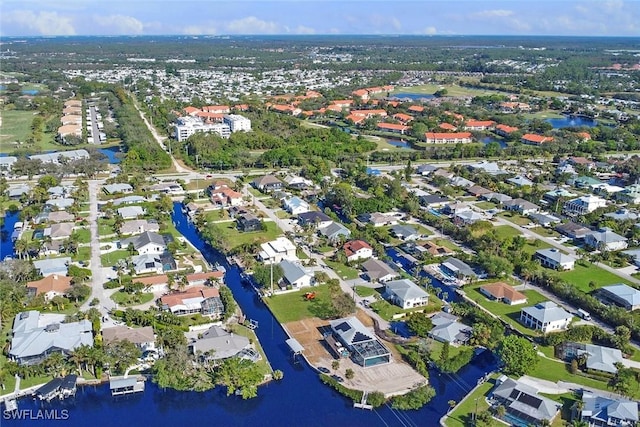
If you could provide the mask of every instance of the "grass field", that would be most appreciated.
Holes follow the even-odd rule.
[[[346,280],[350,280],[358,278],[359,273],[356,269],[337,262],[328,260],[325,260],[325,263],[332,269],[341,277]]]
[[[430,95],[434,94],[438,90],[444,89],[448,90],[446,96],[485,96],[500,93],[495,91],[489,90],[467,88],[452,84],[445,85],[431,84],[424,85],[407,87],[396,87],[392,93],[391,91],[391,96],[398,93],[414,93]]]
[[[118,304],[124,306],[133,306],[143,304],[151,301],[154,297],[154,293],[141,293],[137,295],[131,294],[126,292],[118,291],[111,296],[111,299]]]
[[[591,281],[595,282],[597,288],[618,283],[623,283],[630,284],[630,283],[616,275],[590,263],[588,268],[576,263],[574,269],[569,271],[556,273],[559,277],[575,286],[583,292],[587,293],[593,290],[588,286]]]
[[[242,325],[237,324],[232,326],[232,332],[241,336],[248,338],[253,344],[262,357],[263,358],[255,364],[260,368],[260,372],[264,375],[271,374],[272,370],[270,365],[258,338],[254,331]]]
[[[502,225],[494,228],[499,238],[504,239],[521,235],[519,231],[512,227],[507,225]]]
[[[517,213],[513,212],[509,212],[505,211],[498,214],[498,216],[499,216],[506,219],[511,222],[521,226],[529,224],[531,221],[529,218],[522,216]]]
[[[489,406],[485,398],[489,393],[495,384],[495,380],[496,374],[493,378],[477,387],[471,394],[467,395],[464,401],[453,411],[449,415],[445,423],[447,427],[464,427],[472,425],[473,414],[477,411],[479,413],[488,409]]]
[[[447,239],[439,238],[435,238],[437,239],[432,239],[431,241],[440,246],[445,247],[451,250],[456,251],[460,251],[461,249],[459,246]]]
[[[361,297],[366,297],[376,295],[380,294],[376,290],[367,286],[356,286],[355,289],[356,293]]]
[[[15,146],[9,143],[16,141],[24,142],[31,131],[31,126],[34,116],[35,111],[3,110],[0,114],[2,118],[2,131],[0,134],[0,145],[4,151],[8,151]]]
[[[497,206],[496,204],[491,202],[485,201],[481,202],[475,203],[475,206],[483,210],[488,210],[496,208]]]
[[[91,257],[91,247],[87,246],[80,246],[82,247],[78,247],[78,249],[77,253],[72,256],[73,261],[89,261]]]
[[[251,232],[240,232],[236,227],[235,221],[231,222],[214,224],[209,226],[215,227],[216,232],[220,233],[224,240],[224,241],[229,242],[229,250],[232,250],[237,247],[247,243],[262,243],[273,240],[282,234],[276,223],[272,222],[264,222],[266,230]]]
[[[329,289],[327,285],[321,285],[312,288],[308,291],[316,293],[315,299],[311,300],[306,300],[304,296],[307,291],[301,291],[278,295],[266,298],[264,300],[280,323],[286,323],[312,317],[319,317],[323,308],[322,306],[329,303]]]
[[[74,233],[77,235],[78,239],[78,243],[84,244],[92,242],[91,241],[91,234],[89,229],[87,228],[79,228],[74,230]]]
[[[101,255],[101,263],[103,267],[114,266],[118,260],[127,258],[131,255],[127,249],[121,249]]]

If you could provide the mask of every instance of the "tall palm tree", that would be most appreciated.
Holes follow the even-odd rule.
[[[20,259],[23,259],[28,247],[28,243],[27,241],[22,239],[19,239],[14,242],[14,250]]]

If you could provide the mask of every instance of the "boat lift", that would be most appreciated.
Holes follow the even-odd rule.
[[[295,338],[291,338],[286,340],[286,344],[288,345],[292,352],[292,355],[294,362],[297,362],[297,356],[302,354],[303,350],[304,352],[304,348]]]

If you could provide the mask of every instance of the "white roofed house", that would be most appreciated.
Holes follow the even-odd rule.
[[[338,241],[342,239],[346,239],[350,236],[351,232],[348,228],[341,224],[336,222],[332,222],[332,223],[325,227],[318,230],[320,234],[326,237],[329,241],[333,242]]]
[[[258,256],[260,260],[266,264],[279,263],[284,260],[297,261],[296,248],[294,244],[288,239],[284,237],[280,237],[275,240],[261,244],[261,250]]]
[[[548,248],[536,251],[535,255],[536,259],[540,260],[541,264],[546,267],[557,270],[572,270],[575,265],[576,258],[570,255],[565,254],[555,248]]]
[[[347,349],[350,353],[352,360],[356,363],[364,367],[375,366],[391,362],[391,353],[376,337],[374,333],[368,329],[355,317],[350,317],[330,321],[330,325],[333,333]]]
[[[466,325],[458,322],[458,317],[448,313],[443,312],[439,312],[430,318],[432,323],[434,326],[429,332],[429,336],[438,341],[445,342],[455,345],[465,344],[471,336],[472,331],[472,327]]]
[[[125,194],[133,192],[133,188],[130,184],[126,183],[116,183],[112,184],[104,185],[103,190],[107,195],[120,194]]]
[[[387,298],[393,303],[404,309],[427,305],[429,296],[427,292],[422,289],[413,282],[407,279],[401,279],[403,280],[390,281],[385,283],[385,293]]]
[[[636,310],[640,308],[640,291],[628,285],[620,283],[618,284],[602,287],[597,292],[598,297],[607,304],[613,303],[630,311]]]
[[[569,362],[576,359],[586,358],[585,366],[587,370],[592,370],[611,374],[615,374],[618,369],[616,365],[623,362],[623,357],[622,353],[619,349],[590,344],[574,342],[564,342],[556,347],[556,353],[562,359]]]
[[[375,282],[375,281],[383,283],[393,279],[401,275],[390,266],[384,262],[380,260],[371,258],[366,261],[361,265],[366,275],[370,281]]]
[[[144,215],[146,211],[142,207],[138,206],[125,206],[117,209],[117,213],[124,219],[134,219]]]
[[[638,402],[620,398],[598,394],[592,391],[582,390],[582,404],[577,416],[579,420],[587,422],[588,426],[607,427],[631,427],[636,426],[639,420],[638,411]]]
[[[206,360],[211,360],[211,361],[227,359],[235,356],[242,357],[245,353],[249,355],[253,354],[253,357],[247,357],[252,360],[259,360],[259,353],[256,358],[256,351],[248,352],[252,347],[250,340],[243,336],[226,331],[220,326],[214,325],[206,331],[197,339],[192,341],[188,346],[191,353]]]
[[[563,207],[563,212],[568,215],[585,215],[594,211],[599,208],[606,207],[607,201],[597,196],[589,195],[566,201]]]
[[[139,235],[124,239],[120,243],[121,248],[127,248],[129,244],[132,244],[138,254],[161,254],[168,248],[164,239],[160,234],[153,232],[147,231]]]
[[[298,215],[302,213],[309,212],[310,208],[309,204],[305,201],[296,196],[290,198],[283,201],[283,206],[286,211],[292,215]]]
[[[521,310],[520,317],[520,322],[531,329],[540,330],[544,333],[563,330],[569,326],[573,316],[555,303],[550,301],[546,301],[531,307],[526,307]]]
[[[128,235],[147,232],[159,232],[159,226],[158,222],[151,220],[143,220],[133,220],[125,221],[120,228],[120,233],[123,235]]]
[[[297,289],[310,286],[313,284],[313,276],[307,272],[297,263],[288,260],[284,260],[279,263],[283,273],[282,283],[286,286],[290,286]]]
[[[604,251],[615,251],[625,249],[628,247],[628,239],[619,235],[608,228],[601,228],[585,235],[584,240],[586,245],[597,250]]]
[[[419,232],[413,227],[408,225],[403,225],[399,224],[390,228],[390,233],[400,240],[406,241],[417,240],[420,236]]]
[[[47,276],[53,274],[61,275],[62,276],[66,276],[68,272],[68,267],[72,261],[71,257],[63,257],[59,258],[50,258],[39,260],[33,261],[34,268],[40,272],[43,276]]]

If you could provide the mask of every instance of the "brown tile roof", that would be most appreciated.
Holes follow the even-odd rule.
[[[484,291],[490,294],[497,299],[501,299],[505,298],[511,301],[525,300],[527,297],[523,294],[516,290],[511,286],[505,283],[501,282],[495,282],[497,283],[488,284],[481,287]]]
[[[178,292],[166,295],[160,298],[163,305],[170,307],[184,303],[183,300],[193,298],[201,297],[206,299],[207,298],[219,297],[219,292],[217,288],[200,286],[197,286],[186,290],[187,291],[182,292]]]
[[[55,274],[52,274],[40,280],[36,281],[27,282],[26,287],[36,289],[36,295],[37,295],[53,291],[61,293],[65,292],[71,288],[71,284],[72,278]]]

